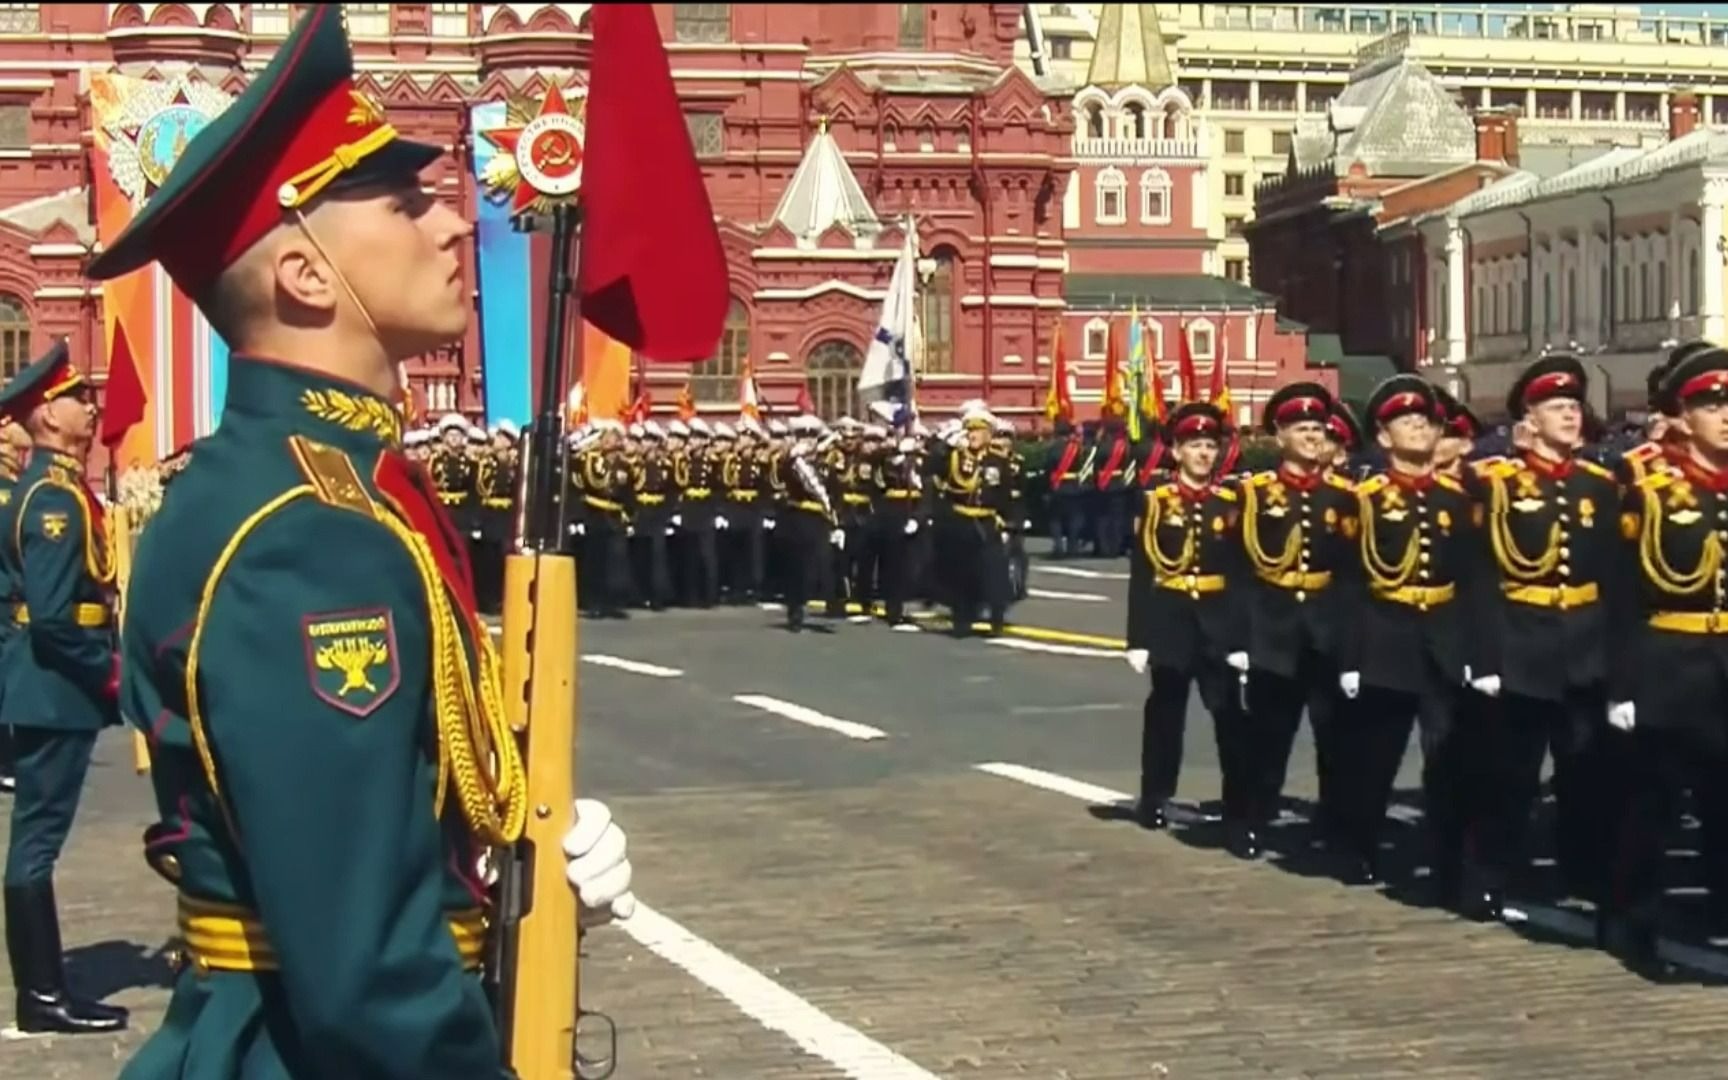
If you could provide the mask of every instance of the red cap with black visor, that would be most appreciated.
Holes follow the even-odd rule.
[[[1537,359],[1529,364],[1513,383],[1509,391],[1506,406],[1508,415],[1514,420],[1522,419],[1531,407],[1550,400],[1569,399],[1585,402],[1588,384],[1586,371],[1580,359],[1568,354],[1554,354]]]
[[[1320,383],[1303,381],[1287,384],[1277,389],[1269,398],[1262,412],[1262,426],[1267,433],[1274,434],[1283,426],[1305,421],[1326,422],[1333,406],[1333,398],[1329,391]]]
[[[1402,416],[1416,414],[1425,415],[1436,422],[1445,421],[1437,386],[1417,375],[1402,372],[1382,381],[1370,395],[1363,409],[1363,429],[1374,433]]]
[[[1665,402],[1672,404],[1675,415],[1685,408],[1711,404],[1728,403],[1728,352],[1715,345],[1691,353],[1669,370],[1663,382],[1662,395]]]

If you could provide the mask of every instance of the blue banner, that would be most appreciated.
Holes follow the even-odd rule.
[[[475,132],[473,160],[476,179],[476,285],[479,297],[481,364],[488,427],[507,420],[523,426],[532,420],[532,325],[530,237],[512,229],[509,200],[489,196],[481,178],[498,149],[477,133],[506,125],[505,103],[491,102],[472,106],[471,130]]]

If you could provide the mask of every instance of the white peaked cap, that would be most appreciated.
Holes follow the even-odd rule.
[[[825,449],[835,444],[838,440],[838,434],[831,431],[825,433],[817,443],[818,449]]]
[[[478,425],[471,424],[467,428],[467,435],[470,440],[477,441],[484,441],[488,439],[488,434],[486,430]]]
[[[880,425],[874,424],[864,425],[863,431],[864,437],[881,439],[887,437],[887,429]]]
[[[789,427],[791,432],[802,434],[818,432],[822,430],[822,423],[817,417],[809,415],[800,415],[791,419]]]
[[[630,437],[639,438],[643,437],[645,430],[641,422],[633,422],[627,427],[627,432]]]
[[[714,426],[713,434],[715,438],[724,440],[734,438],[735,433],[731,426],[724,422],[717,422]]]
[[[467,421],[463,416],[457,413],[446,413],[439,421],[437,426],[440,431],[454,429],[461,430],[467,428]]]
[[[961,418],[961,426],[971,426],[982,425],[994,427],[996,422],[995,416],[983,407],[975,407],[964,412]]]
[[[657,421],[649,420],[642,425],[644,433],[647,437],[657,440],[665,438],[665,432]]]
[[[621,421],[611,418],[600,418],[592,421],[591,426],[594,431],[601,433],[612,431],[623,433],[625,428]]]
[[[513,421],[507,420],[503,420],[497,426],[495,430],[495,434],[502,434],[512,439],[517,439],[520,435],[520,429]]]
[[[1013,434],[1017,431],[1012,419],[999,416],[995,418],[995,430],[1000,433],[1007,434]]]
[[[962,402],[956,409],[956,413],[962,416],[977,411],[988,413],[988,404],[984,399],[976,398]]]
[[[695,417],[689,423],[690,434],[698,436],[705,437],[711,436],[711,431],[706,421],[700,417]]]
[[[897,450],[902,453],[910,453],[916,451],[919,445],[918,439],[911,436],[907,436],[900,439],[897,445]]]
[[[842,432],[848,432],[859,428],[862,426],[859,421],[849,415],[845,415],[840,418],[833,427]]]
[[[869,406],[869,411],[886,424],[893,424],[899,409],[894,403],[886,401],[874,401]]]
[[[761,438],[764,434],[764,430],[761,424],[753,417],[745,416],[739,420],[736,431],[740,434],[748,434]]]
[[[668,424],[667,429],[668,434],[672,436],[683,437],[690,435],[690,428],[682,419],[674,419]]]
[[[769,422],[768,427],[770,434],[777,436],[786,435],[789,429],[788,426],[784,421],[778,419],[774,419]]]
[[[917,437],[921,438],[928,437],[930,431],[921,420],[914,420],[912,428],[912,434]]]

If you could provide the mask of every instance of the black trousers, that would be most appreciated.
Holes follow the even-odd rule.
[[[1721,738],[1694,726],[1656,728],[1641,723],[1631,732],[1626,810],[1615,844],[1606,907],[1615,913],[1654,923],[1661,911],[1667,832],[1678,812],[1682,791],[1690,787],[1707,836],[1720,829],[1724,807],[1728,805],[1728,756]],[[1718,711],[1706,723],[1720,723]],[[1716,703],[1700,702],[1701,712]],[[1713,894],[1712,899],[1720,903],[1722,896]]]
[[[1468,814],[1468,748],[1456,722],[1463,688],[1450,686],[1437,671],[1428,691],[1411,693],[1364,685],[1357,700],[1344,702],[1338,714],[1338,746],[1344,749],[1339,759],[1342,774],[1341,813],[1344,838],[1363,858],[1375,857],[1394,785],[1413,726],[1419,725],[1423,760],[1421,779],[1432,869],[1442,883],[1455,880],[1462,871]]]
[[[669,554],[668,515],[661,513],[645,514],[639,516],[635,526],[635,534],[630,539],[631,560],[638,601],[657,610],[669,605],[674,597]]]
[[[592,514],[587,518],[582,552],[586,567],[579,596],[582,610],[599,614],[612,614],[622,610],[630,591],[630,572],[625,523],[618,517],[607,514]]]
[[[1606,700],[1600,688],[1574,689],[1560,702],[1509,694],[1496,699],[1477,698],[1462,714],[1476,782],[1471,832],[1476,854],[1488,884],[1501,889],[1511,884],[1526,863],[1531,809],[1538,796],[1544,756],[1553,755],[1553,784],[1556,800],[1555,856],[1570,891],[1585,899],[1598,900],[1606,888],[1610,847],[1622,812],[1624,788],[1615,759],[1631,748],[1605,721]]]
[[[481,612],[487,614],[499,614],[501,609],[504,578],[504,544],[501,538],[483,536],[479,539],[470,541],[471,566],[474,583],[476,604]]]
[[[15,775],[15,752],[12,731],[10,727],[0,726],[0,777],[11,777]]]
[[[766,543],[761,512],[753,505],[734,502],[727,505],[724,513],[729,527],[718,534],[727,594],[735,602],[753,602],[762,593],[766,563]]]
[[[782,516],[777,527],[784,541],[787,560],[785,602],[789,625],[800,626],[804,622],[809,601],[828,596],[830,588],[833,549],[829,541],[831,527],[824,517],[807,511],[793,510]]]
[[[886,620],[895,625],[906,620],[905,609],[914,589],[917,570],[916,561],[922,525],[911,535],[906,533],[907,524],[915,519],[909,514],[890,507],[877,517],[881,553],[879,566]]]
[[[1277,815],[1287,779],[1289,760],[1304,710],[1308,716],[1316,751],[1316,768],[1319,794],[1315,823],[1328,834],[1338,830],[1339,796],[1337,788],[1338,755],[1336,719],[1342,699],[1335,660],[1312,650],[1303,650],[1293,678],[1260,669],[1251,669],[1248,684],[1248,710],[1251,718],[1254,788],[1252,813],[1258,821],[1272,821]]]
[[[1240,705],[1240,676],[1220,660],[1205,658],[1191,671],[1156,665],[1151,670],[1151,688],[1143,707],[1140,795],[1142,806],[1162,805],[1176,794],[1181,768],[1190,688],[1198,686],[1201,701],[1213,719],[1214,733],[1221,770],[1225,820],[1234,823],[1251,823],[1254,803],[1253,762],[1247,714]]]
[[[709,608],[718,604],[720,585],[717,539],[713,507],[707,503],[686,504],[681,511],[682,529],[684,537],[684,579],[687,592],[686,600],[691,606]]]
[[[1097,552],[1103,558],[1114,558],[1122,554],[1126,546],[1131,516],[1130,493],[1123,491],[1098,492],[1090,497],[1096,509],[1095,521]]]

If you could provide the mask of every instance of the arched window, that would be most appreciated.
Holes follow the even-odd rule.
[[[920,328],[922,335],[922,349],[921,368],[923,372],[946,373],[954,371],[954,321],[953,317],[955,252],[949,248],[939,248],[934,255],[935,267],[924,286],[921,297]]]
[[[1121,137],[1142,140],[1151,137],[1145,107],[1140,102],[1130,102],[1126,107],[1121,118],[1122,124]]]
[[[21,299],[11,294],[0,294],[0,377],[9,380],[31,362],[30,347],[31,323],[28,312]]]
[[[693,400],[704,403],[726,403],[738,401],[739,380],[745,360],[750,356],[750,318],[748,310],[742,301],[734,297],[730,303],[718,349],[714,356],[692,368],[690,387]]]
[[[1188,118],[1179,102],[1171,101],[1166,104],[1163,114],[1162,125],[1162,137],[1168,139],[1178,139],[1187,138]]]
[[[1087,138],[1104,138],[1104,119],[1103,110],[1100,104],[1096,102],[1091,102],[1085,106],[1084,112],[1085,118],[1085,132]]]
[[[1096,190],[1095,221],[1100,224],[1121,224],[1125,222],[1125,178],[1122,172],[1114,167],[1108,167],[1097,174],[1095,186]]]
[[[1154,167],[1146,170],[1140,176],[1141,211],[1140,215],[1142,223],[1155,224],[1168,224],[1171,220],[1171,202],[1172,182],[1168,173],[1161,168]]]
[[[1216,345],[1215,328],[1209,319],[1199,319],[1189,325],[1189,331],[1191,355],[1198,359],[1208,359],[1214,357]]]
[[[1096,361],[1106,359],[1109,345],[1110,324],[1105,318],[1094,317],[1085,325],[1083,348],[1084,358],[1089,361]]]
[[[859,408],[856,385],[863,358],[862,352],[854,343],[831,338],[812,349],[806,360],[806,374],[811,398],[818,416],[831,422],[844,415],[856,416]]]

